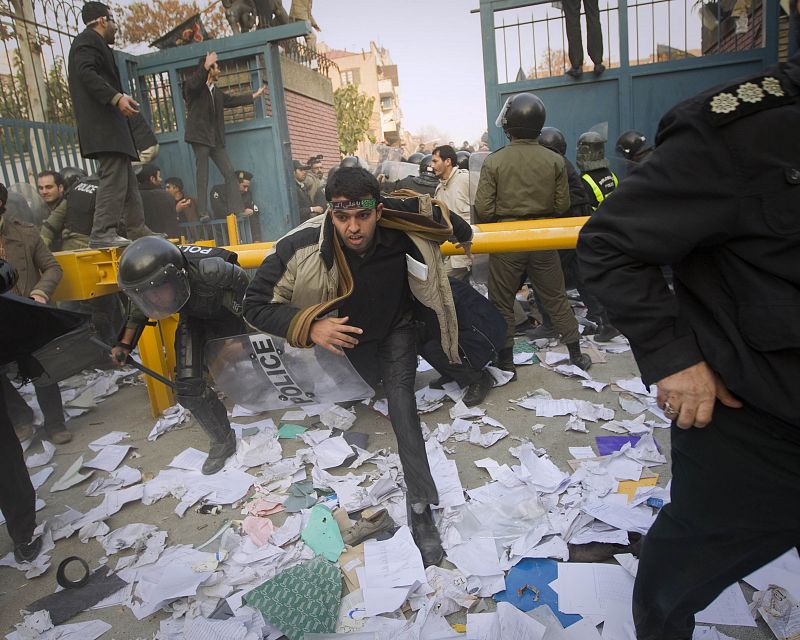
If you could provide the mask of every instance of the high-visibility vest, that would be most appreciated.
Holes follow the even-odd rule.
[[[601,188],[588,173],[584,173],[582,177],[591,188],[595,196],[598,205],[592,207],[593,211],[596,210],[606,197]],[[613,172],[610,172],[614,183],[615,189],[618,185],[618,180],[616,176]]]

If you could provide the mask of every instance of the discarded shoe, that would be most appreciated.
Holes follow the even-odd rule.
[[[37,537],[26,543],[16,543],[13,551],[15,560],[19,563],[28,562],[32,562],[40,553],[42,546],[42,541],[41,537]]]
[[[599,331],[595,334],[594,339],[600,342],[607,342],[620,335],[622,333],[612,325],[608,324],[603,324]]]
[[[430,505],[414,504],[408,507],[408,520],[416,546],[420,551],[425,567],[439,564],[445,556],[438,530],[433,522]]]
[[[73,438],[72,434],[68,431],[64,425],[59,425],[56,427],[45,427],[47,438],[56,444],[62,444],[69,443]]]
[[[383,531],[387,531],[396,527],[396,525],[386,509],[380,509],[368,517],[363,514],[361,519],[342,534],[342,538],[345,544],[351,546],[355,546],[367,539]]]
[[[236,452],[236,438],[234,430],[230,430],[229,433],[222,442],[213,442],[211,443],[208,457],[202,467],[202,474],[207,475],[213,475],[223,468],[228,458]]]
[[[462,399],[464,403],[467,407],[472,407],[482,403],[490,390],[493,387],[494,381],[490,373],[484,369],[481,372],[481,378],[468,386],[467,391]]]
[[[432,389],[439,389],[439,390],[443,389],[445,384],[454,381],[450,376],[442,375],[430,382],[428,386]]]

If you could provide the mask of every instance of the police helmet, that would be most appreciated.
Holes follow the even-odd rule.
[[[118,285],[148,317],[157,320],[165,318],[177,312],[185,305],[191,293],[186,268],[186,263],[183,255],[179,248],[165,239],[158,236],[145,236],[133,242],[124,252],[120,261],[118,273]]]
[[[340,163],[339,168],[345,168],[360,167],[361,165],[360,159],[356,156],[347,156],[342,159]]]
[[[544,127],[539,137],[539,143],[543,146],[563,156],[566,154],[567,146],[566,140],[562,132],[558,129],[554,127]]]
[[[465,150],[461,150],[456,152],[458,168],[465,169],[469,170],[469,160],[471,153]]]
[[[576,163],[582,171],[590,171],[596,169],[608,167],[608,162],[605,156],[605,139],[598,133],[594,131],[582,133],[578,140],[576,151]]]
[[[425,157],[426,157],[424,153],[419,152],[415,152],[410,155],[407,160],[408,163],[416,164],[420,164]]]
[[[84,169],[70,166],[60,170],[64,181],[64,192],[67,192],[76,184],[87,177],[87,173]]]
[[[496,125],[502,128],[508,138],[537,139],[546,120],[546,109],[540,98],[532,93],[524,92],[508,98],[496,121]]]
[[[18,280],[18,272],[11,263],[6,261],[7,260],[0,259],[0,294],[10,291],[14,288]]]
[[[419,163],[419,175],[423,176],[428,175],[435,176],[432,165],[432,154],[425,154]]]
[[[629,130],[622,133],[617,140],[616,145],[616,152],[629,160],[633,160],[638,153],[644,148],[647,142],[645,135],[638,131],[634,130]]]

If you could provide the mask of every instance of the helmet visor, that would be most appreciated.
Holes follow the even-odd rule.
[[[507,99],[502,108],[494,124],[499,128],[503,128],[505,124],[505,120],[506,114],[510,106],[513,96]]]
[[[178,312],[186,303],[190,295],[190,287],[185,271],[170,264],[146,281],[122,287],[124,291],[147,317],[156,320],[163,319]]]

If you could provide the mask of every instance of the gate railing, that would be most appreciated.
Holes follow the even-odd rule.
[[[80,154],[76,128],[69,125],[6,119],[0,118],[0,154],[3,160],[2,171],[2,182],[6,184],[35,182],[35,176],[41,171],[47,169],[60,170],[68,166],[83,168],[89,173],[94,172],[94,162],[83,158]]]

